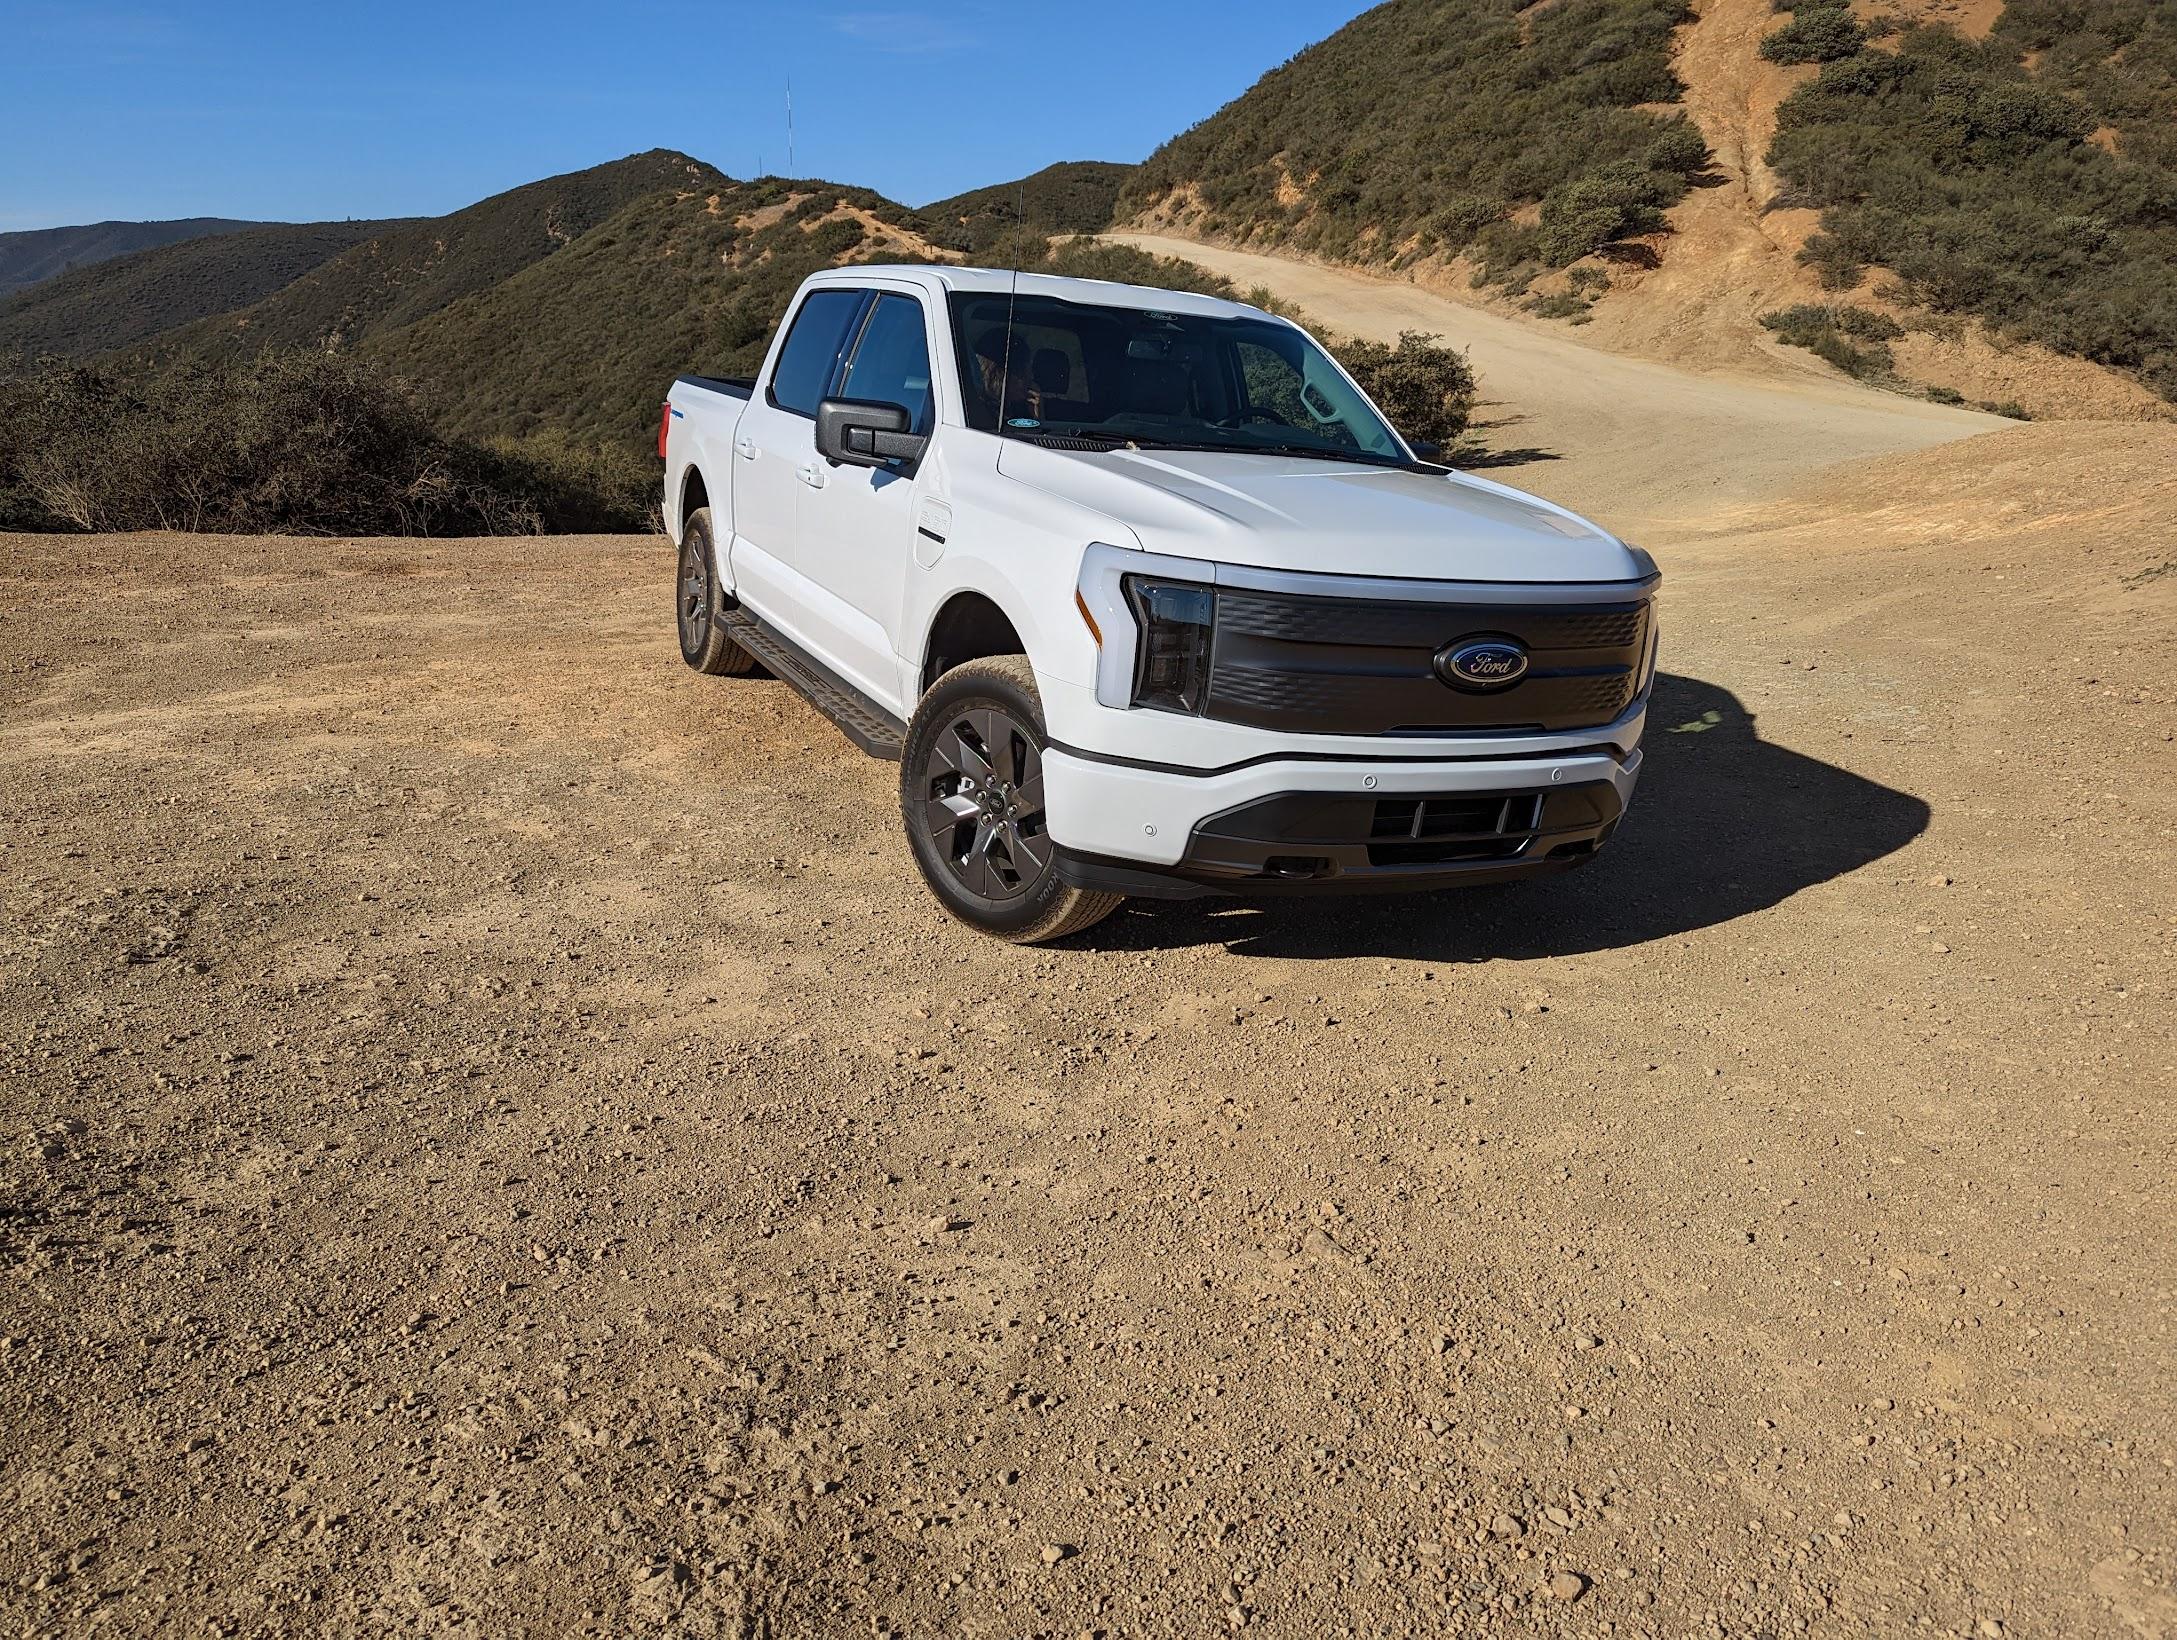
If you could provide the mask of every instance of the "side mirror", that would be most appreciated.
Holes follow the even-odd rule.
[[[1430,441],[1409,439],[1407,443],[1416,457],[1422,461],[1435,462],[1443,455],[1443,449],[1441,445]]]
[[[911,413],[901,405],[877,401],[826,399],[818,406],[814,440],[819,454],[832,463],[871,467],[918,460],[927,446],[927,437],[913,433]]]

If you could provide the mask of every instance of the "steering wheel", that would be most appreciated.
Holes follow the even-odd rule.
[[[1214,425],[1223,428],[1235,429],[1250,422],[1261,421],[1288,428],[1292,426],[1290,422],[1273,412],[1257,407],[1252,407],[1219,420]]]

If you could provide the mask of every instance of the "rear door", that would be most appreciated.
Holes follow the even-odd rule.
[[[809,468],[815,463],[814,422],[816,407],[834,378],[871,294],[863,289],[826,286],[809,291],[788,318],[763,379],[734,432],[732,576],[737,595],[759,615],[806,644],[810,639],[806,572],[801,565],[801,497],[807,493]]]
[[[927,484],[917,465],[897,462],[873,469],[815,459],[801,497],[798,566],[814,584],[809,600],[818,643],[833,664],[865,693],[902,714],[899,630],[913,555],[915,501]],[[930,315],[921,299],[906,290],[876,289],[845,357],[834,397],[897,404],[910,412],[912,430],[928,436],[934,420]]]

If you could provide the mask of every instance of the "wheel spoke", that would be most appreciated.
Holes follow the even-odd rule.
[[[1021,776],[1021,767],[1024,738],[1019,730],[1009,719],[993,714],[993,729],[989,739],[999,779],[1009,785],[1017,783]]]
[[[972,719],[963,719],[939,737],[939,748],[951,769],[986,783],[995,777],[987,748],[988,742]],[[984,739],[981,746],[969,735]]]
[[[1008,828],[1007,844],[1016,867],[1025,879],[1038,879],[1050,866],[1056,849],[1047,832],[1027,830],[1017,823]]]
[[[961,875],[971,891],[986,898],[1001,898],[1001,887],[992,866],[989,852],[995,833],[995,826],[989,820],[982,820],[978,824],[966,858],[962,865]]]
[[[978,809],[972,800],[956,793],[948,796],[930,798],[925,804],[925,820],[929,836],[938,843],[942,852],[951,855],[955,835],[960,824],[976,819]]]

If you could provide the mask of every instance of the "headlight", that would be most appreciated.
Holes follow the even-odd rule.
[[[1653,684],[1658,667],[1660,634],[1656,612],[1651,604],[1648,617],[1648,636],[1645,655],[1634,693],[1635,698],[1645,694]]]
[[[1207,699],[1216,598],[1212,587],[1129,576],[1123,585],[1140,630],[1132,705],[1194,715],[1201,713]]]

